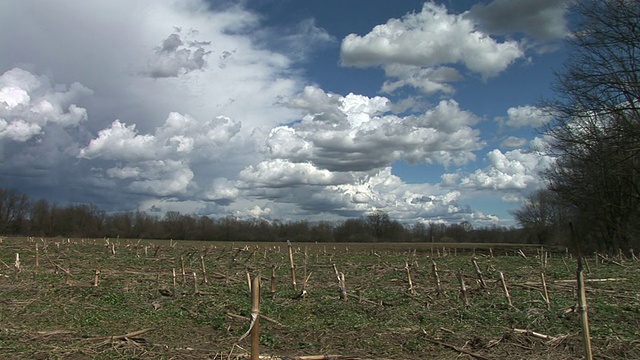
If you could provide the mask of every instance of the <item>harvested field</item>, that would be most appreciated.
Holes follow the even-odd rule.
[[[86,239],[46,239],[2,238],[0,252],[0,359],[246,359],[250,352],[250,338],[240,339],[250,327],[251,305],[248,277],[259,275],[262,282],[259,337],[261,358],[286,359],[574,359],[583,357],[581,328],[576,306],[576,259],[562,251],[551,253],[538,247],[444,244],[292,244],[293,273],[287,243],[228,243]],[[594,357],[604,359],[640,359],[640,263],[633,255],[610,257],[593,255],[586,259],[585,270],[589,319]],[[540,277],[544,273],[549,303]],[[509,297],[505,293],[499,274],[502,273]],[[467,291],[461,292],[461,278]]]

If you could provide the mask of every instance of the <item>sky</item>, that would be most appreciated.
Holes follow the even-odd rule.
[[[538,107],[542,100],[554,97],[550,87],[567,56],[562,40],[568,35],[567,0],[422,1],[352,0],[256,0],[234,1],[212,0],[59,0],[6,0],[0,4],[0,186],[59,204],[93,203],[105,211],[144,211],[161,216],[168,211],[199,215],[289,221],[342,220],[380,210],[406,225],[418,222],[457,223],[467,221],[476,226],[515,226],[510,210],[519,208],[527,194],[545,185],[538,173],[555,160],[543,152],[548,140],[539,129],[551,119]]]

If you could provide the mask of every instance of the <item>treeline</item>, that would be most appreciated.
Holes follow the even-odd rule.
[[[108,213],[91,204],[73,204],[62,206],[43,200],[31,201],[26,195],[14,190],[0,189],[0,234],[17,236],[95,238],[129,238],[222,241],[280,241],[289,240],[299,242],[382,242],[386,241],[405,242],[519,242],[522,238],[521,230],[501,227],[474,229],[467,223],[445,225],[440,223],[418,223],[408,226],[390,218],[386,212],[376,211],[366,216],[339,222],[321,221],[317,222],[303,221],[268,221],[260,219],[240,219],[230,216],[219,218],[174,212],[168,212],[161,217],[140,211]]]

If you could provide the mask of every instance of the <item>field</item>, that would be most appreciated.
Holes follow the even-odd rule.
[[[0,257],[0,359],[248,359],[251,343],[249,337],[239,340],[250,327],[251,303],[248,276],[261,276],[260,358],[291,359],[575,359],[584,355],[576,292],[576,259],[565,252],[548,252],[542,248],[498,245],[430,244],[294,244],[289,248],[286,243],[226,243],[105,239],[46,239],[1,238]],[[640,263],[633,254],[610,257],[592,254],[585,263],[587,300],[594,359],[640,359]],[[290,249],[295,266],[296,285],[294,290],[289,254]],[[545,274],[549,303],[545,299],[541,273]],[[505,293],[499,274],[503,274],[510,298]],[[440,282],[440,292],[434,274],[434,261]],[[462,293],[460,279],[467,289]]]

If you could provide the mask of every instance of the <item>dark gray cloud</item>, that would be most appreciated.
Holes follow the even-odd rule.
[[[567,33],[567,22],[565,16],[570,0],[495,0],[488,4],[476,4],[469,11],[468,16],[478,22],[482,29],[492,34],[506,35],[518,32],[542,41],[548,41],[562,39]]]

